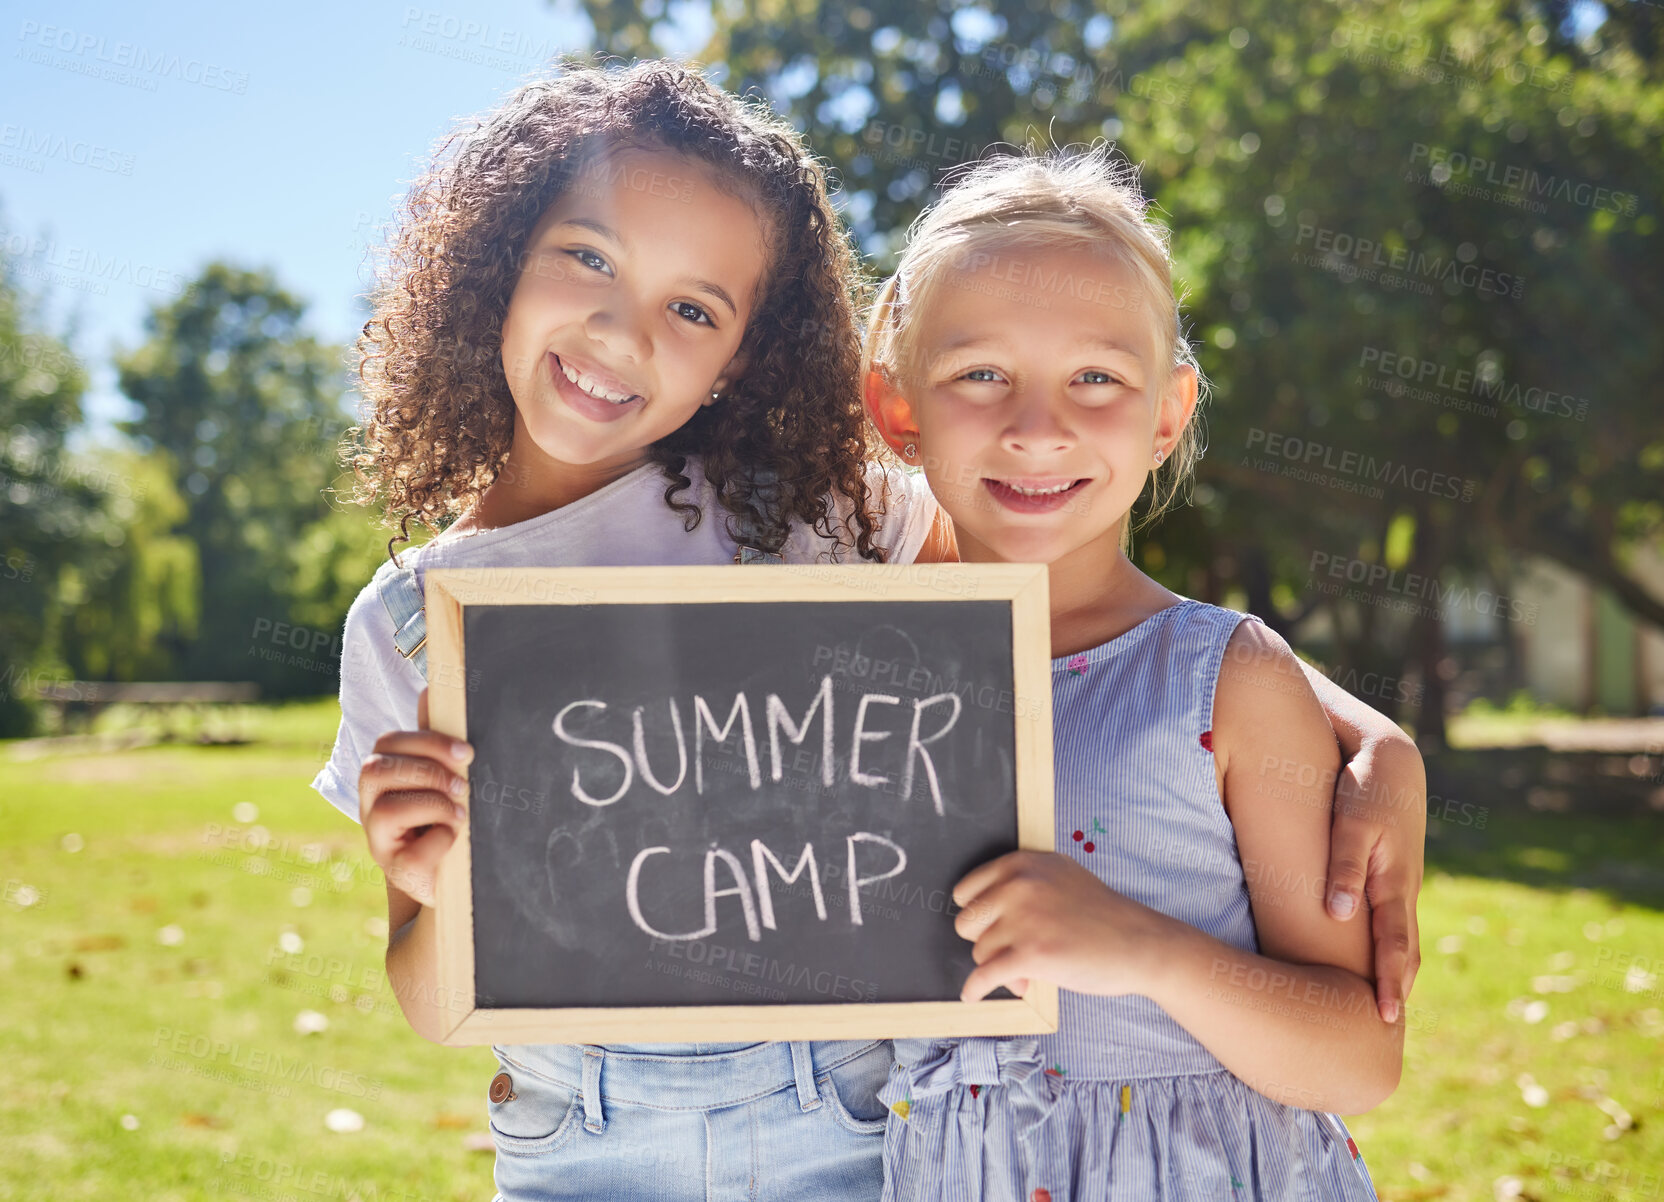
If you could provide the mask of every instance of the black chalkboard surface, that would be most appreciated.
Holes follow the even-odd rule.
[[[719,1031],[797,1038],[910,1033],[1005,1033],[1055,1029],[1055,989],[961,1004],[958,992],[973,966],[970,943],[953,932],[951,886],[972,867],[1020,846],[1050,846],[1049,661],[1043,570],[956,565],[934,567],[598,569],[428,574],[430,709],[473,743],[469,830],[442,865],[438,906],[458,984],[464,944],[473,1006],[449,1042],[509,1041],[509,1028],[561,1040],[714,1038]],[[1037,578],[1041,638],[1033,629]]]

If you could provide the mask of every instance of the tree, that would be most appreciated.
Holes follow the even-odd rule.
[[[75,562],[64,566],[57,583],[50,642],[73,678],[85,680],[155,680],[172,678],[198,627],[201,584],[196,545],[176,532],[186,513],[168,454],[158,449],[143,457],[129,449],[101,449],[82,456],[77,468],[84,477],[104,484],[104,503]]]
[[[1217,386],[1196,503],[1140,542],[1142,561],[1172,585],[1219,601],[1233,591],[1276,627],[1316,635],[1349,669],[1401,679],[1411,667],[1425,690],[1417,731],[1431,746],[1443,743],[1444,607],[1481,604],[1470,586],[1482,577],[1505,580],[1516,556],[1544,554],[1605,585],[1640,618],[1664,626],[1664,601],[1625,570],[1625,549],[1664,531],[1664,425],[1657,418],[1664,349],[1656,337],[1664,263],[1656,204],[1664,189],[1661,13],[1628,4],[1591,29],[1583,7],[1504,0],[1282,4],[1267,0],[1056,1],[1046,6],[871,3],[852,8],[730,0],[701,56],[730,89],[769,95],[841,172],[843,213],[880,270],[891,268],[899,236],[953,166],[996,143],[1117,141],[1168,218],[1204,367]],[[655,10],[609,2],[588,8],[601,48],[626,55],[653,53]]]
[[[325,492],[340,475],[334,448],[350,422],[341,402],[346,378],[340,349],[322,344],[303,329],[304,305],[264,273],[211,263],[178,299],[150,312],[145,344],[116,358],[120,386],[142,411],[123,427],[143,453],[164,453],[184,508],[173,531],[194,546],[200,569],[197,631],[180,648],[173,668],[189,679],[254,679],[271,690],[317,692],[334,667],[328,656],[346,604],[337,585],[307,567],[311,557],[357,553],[359,583],[369,574],[359,545],[337,538]],[[297,622],[298,607],[319,623],[297,642],[274,635]],[[320,541],[319,526],[333,533]]]
[[[98,506],[97,488],[74,472],[64,445],[67,435],[81,421],[81,400],[87,384],[86,372],[63,340],[45,331],[38,298],[26,294],[16,279],[12,263],[0,255],[0,735],[28,734],[33,718],[29,700],[45,669],[48,618],[58,572],[73,561]]]

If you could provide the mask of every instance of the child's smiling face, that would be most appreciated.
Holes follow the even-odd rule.
[[[737,375],[736,357],[766,265],[762,221],[749,203],[718,188],[707,166],[671,152],[628,147],[591,161],[537,223],[521,254],[521,271],[503,326],[502,362],[517,409],[516,442],[526,436],[549,458],[572,465],[628,467],[641,461],[643,448],[677,430]]]
[[[932,491],[954,521],[961,554],[965,560],[1054,563],[1077,551],[1117,553],[1121,526],[1145,484],[1158,450],[1170,455],[1196,398],[1191,370],[1158,362],[1156,331],[1136,277],[1123,263],[1078,246],[1039,248],[1013,247],[973,258],[974,267],[945,274],[918,316],[911,367],[887,403],[868,403],[892,447],[915,441]]]

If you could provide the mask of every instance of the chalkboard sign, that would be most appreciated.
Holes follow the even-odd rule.
[[[1023,999],[1002,990],[975,1004],[957,1000],[973,964],[970,944],[953,930],[952,885],[973,867],[1014,848],[1053,849],[1049,630],[1045,568],[1032,565],[728,567],[432,570],[425,578],[431,724],[473,744],[468,828],[441,863],[436,893],[442,993],[458,1003],[448,1044],[834,1038],[1033,1033],[1056,1030],[1056,989],[1035,981]]]

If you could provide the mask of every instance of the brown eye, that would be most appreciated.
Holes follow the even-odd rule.
[[[585,266],[595,270],[611,274],[610,270],[605,260],[594,252],[584,248],[566,252]]]
[[[714,326],[714,322],[706,311],[700,307],[690,302],[674,302],[671,307],[675,311],[681,316],[696,324],[704,324]]]

